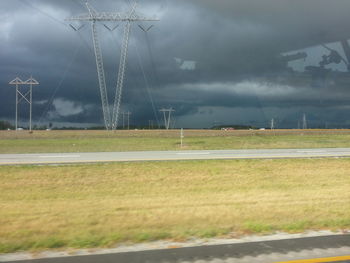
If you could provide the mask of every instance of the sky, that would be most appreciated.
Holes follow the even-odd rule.
[[[305,113],[309,127],[324,127],[335,128],[350,127],[349,111],[350,107],[350,75],[347,70],[347,58],[339,41],[350,39],[349,18],[350,1],[344,0],[140,0],[136,11],[152,18],[156,16],[161,21],[134,23],[132,27],[124,87],[122,97],[122,110],[132,112],[130,122],[134,125],[163,124],[160,108],[174,108],[172,126],[178,128],[207,128],[217,125],[251,125],[257,127],[269,127],[271,119],[275,119],[275,126],[282,128],[297,128]],[[16,77],[26,80],[32,76],[41,83],[33,90],[33,123],[38,126],[46,125],[87,127],[92,126],[103,126],[103,119],[90,22],[66,22],[69,17],[87,13],[84,0],[0,0],[0,120],[7,120],[13,123],[15,118],[15,88],[8,83]],[[103,56],[110,105],[113,105],[123,32],[123,23],[108,22],[97,24]],[[129,0],[89,0],[90,4],[99,12],[126,12],[130,9]],[[322,56],[330,54],[330,50],[335,50],[344,61],[328,64],[320,71]],[[27,104],[20,103],[20,124],[26,127],[29,114]],[[305,51],[306,58],[287,62],[284,57]],[[146,34],[139,27],[148,28],[154,25]],[[114,31],[108,30],[105,26],[111,29],[119,25]]]

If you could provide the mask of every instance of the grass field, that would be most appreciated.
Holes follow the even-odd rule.
[[[25,131],[18,132],[12,131],[0,131],[0,153],[34,153],[67,152],[99,152],[122,151],[168,150],[180,150],[180,131],[176,130],[166,131],[142,131],[117,131],[116,133],[103,131],[36,131],[32,134]],[[265,131],[223,131],[201,130],[185,130],[185,137],[183,150],[208,150],[231,149],[257,149],[290,148],[350,147],[350,130],[287,130]]]
[[[38,166],[0,167],[0,252],[4,253],[22,250],[36,250],[58,248],[110,247],[122,242],[138,242],[162,239],[184,240],[190,237],[208,238],[218,236],[233,236],[252,233],[268,233],[279,230],[293,232],[309,229],[335,229],[350,228],[350,159],[313,159],[311,160],[255,160],[158,162],[63,166]]]

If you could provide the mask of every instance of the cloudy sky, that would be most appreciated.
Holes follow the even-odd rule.
[[[161,21],[152,23],[135,23],[132,28],[126,77],[122,101],[123,110],[132,112],[131,123],[145,126],[150,120],[155,123],[163,121],[158,109],[171,107],[176,110],[173,123],[174,127],[210,127],[214,125],[237,124],[267,127],[273,117],[278,126],[286,128],[296,127],[305,112],[311,127],[350,127],[349,111],[350,107],[350,75],[347,71],[347,58],[339,42],[350,38],[349,18],[350,1],[346,0],[141,0],[137,11],[148,16],[157,16]],[[15,108],[15,89],[7,83],[17,76],[26,81],[31,75],[41,83],[34,90],[34,104],[33,108],[34,124],[45,125],[51,122],[58,126],[78,126],[103,125],[102,113],[90,24],[64,21],[67,17],[87,13],[83,0],[0,0],[0,119],[14,122]],[[113,104],[121,46],[123,24],[111,32],[105,27],[114,28],[116,23],[97,24],[103,53],[110,104]],[[97,11],[127,12],[129,8],[128,0],[89,0]],[[333,49],[344,61],[327,64],[323,70],[318,67],[323,55],[329,55]],[[288,62],[286,56],[305,51],[307,57]],[[21,116],[26,120],[26,104],[21,106]],[[146,34],[137,25],[147,28],[154,25]],[[79,31],[74,31],[71,26],[77,29],[83,26]]]

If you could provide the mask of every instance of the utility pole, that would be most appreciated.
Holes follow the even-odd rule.
[[[32,77],[30,77],[27,81],[23,81],[18,77],[15,78],[15,79],[8,83],[11,85],[15,85],[16,87],[16,109],[15,126],[16,132],[18,129],[18,115],[19,111],[18,110],[18,106],[22,100],[30,105],[29,106],[29,130],[32,131],[32,101],[33,95],[32,97],[33,89],[33,85],[39,85],[39,82],[37,81]],[[20,87],[25,86],[28,88],[24,89]]]
[[[273,130],[275,129],[275,122],[273,118],[271,120],[271,127],[270,125],[272,131]]]
[[[171,116],[172,112],[174,112],[176,111],[172,108],[167,109],[163,108],[163,109],[158,110],[163,113],[164,120],[164,124],[166,129],[169,130],[171,121]]]
[[[123,121],[124,119],[124,115],[128,116],[127,117],[127,128],[129,131],[130,127],[130,115],[132,114],[129,110],[128,112],[124,112],[123,115]]]
[[[133,114],[129,111],[127,112],[122,112],[123,129],[125,129],[125,116],[127,116],[127,128],[129,131],[130,127],[130,115]]]
[[[302,129],[305,129],[303,130],[307,129],[307,120],[306,115],[304,112],[303,119],[303,124]]]
[[[129,12],[125,13],[109,12],[98,12],[87,2],[85,3],[89,13],[82,15],[69,18],[65,20],[72,21],[86,21],[91,22],[92,29],[92,33],[97,69],[103,111],[105,126],[107,130],[116,130],[118,126],[122,94],[123,90],[128,52],[131,28],[132,23],[144,21],[159,21],[159,19],[142,16],[136,12],[137,4],[135,1]],[[112,114],[110,111],[105,76],[103,60],[96,24],[98,22],[124,22],[124,28],[123,39],[119,64],[117,83],[115,90],[114,104]],[[117,27],[111,29],[105,25],[106,29],[113,30]]]

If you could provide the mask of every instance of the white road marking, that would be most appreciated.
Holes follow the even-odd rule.
[[[61,155],[57,156],[39,156],[39,158],[78,158],[82,156],[79,155]]]
[[[192,153],[188,152],[190,153],[175,153],[178,155],[209,155],[212,153],[208,152],[204,152]]]
[[[329,153],[326,151],[320,150],[316,151],[318,150],[312,150],[308,151],[297,151],[297,153]]]

